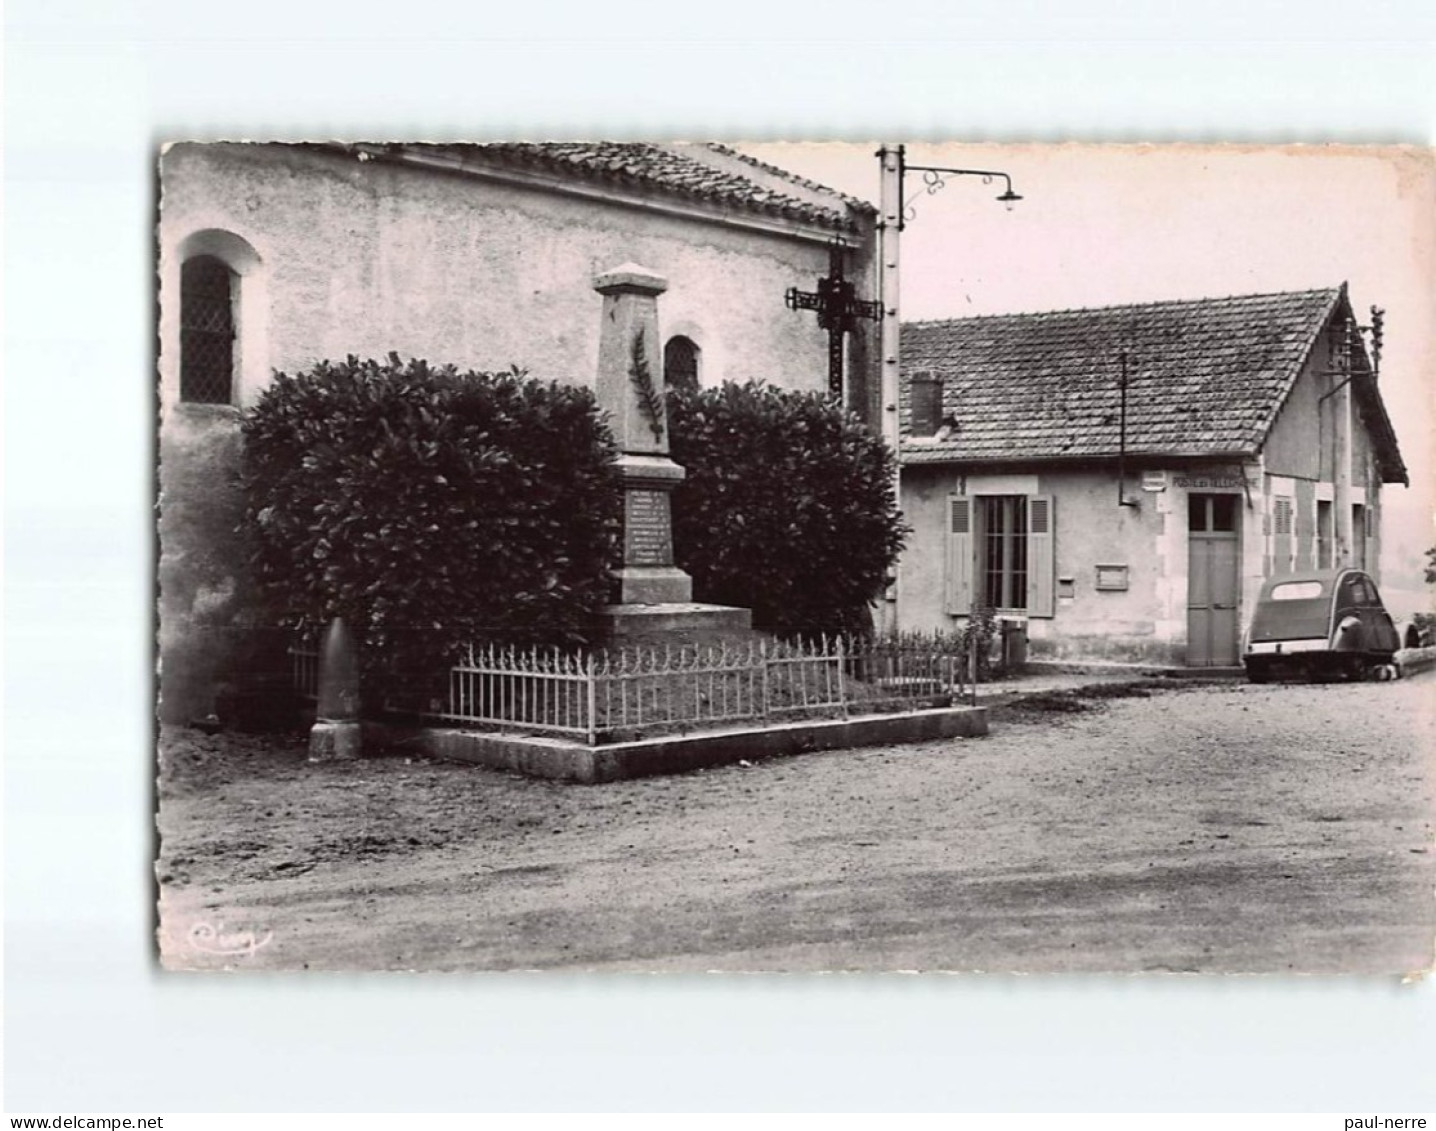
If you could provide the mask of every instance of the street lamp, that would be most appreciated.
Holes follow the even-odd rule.
[[[1002,178],[1006,190],[995,198],[1011,211],[1014,205],[1024,198],[1013,191],[1010,176],[1004,172],[996,171],[913,165],[905,164],[902,153],[902,147],[898,147],[898,158],[902,175],[911,172],[921,172],[926,195],[934,195],[946,186],[948,179],[959,176],[977,176],[983,178],[983,183],[990,184],[997,178]],[[915,206],[905,204],[903,183],[900,178],[898,183],[899,203],[898,229],[902,231],[908,220],[916,218]]]
[[[905,198],[904,177],[911,172],[921,173],[926,194],[935,195],[954,177],[977,176],[989,185],[1001,177],[1005,190],[995,198],[1010,210],[1022,197],[1014,192],[1010,175],[1000,171],[906,164],[904,147],[884,145],[877,152],[882,168],[879,229],[880,237],[881,377],[880,382],[882,436],[894,454],[894,497],[900,502],[900,467],[897,459],[900,442],[899,388],[900,384],[899,236],[909,219],[915,218],[915,211]],[[897,626],[898,586],[895,580],[890,592],[892,628]]]

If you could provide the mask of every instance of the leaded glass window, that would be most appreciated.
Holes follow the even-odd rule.
[[[699,347],[689,338],[682,336],[674,336],[667,342],[664,352],[664,378],[667,386],[674,389],[695,392],[699,389],[698,369]]]
[[[226,404],[232,401],[234,337],[233,294],[234,274],[222,260],[212,256],[197,256],[183,263],[181,278],[181,399],[188,402]]]

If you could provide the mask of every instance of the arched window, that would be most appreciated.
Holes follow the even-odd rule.
[[[664,379],[666,387],[696,392],[699,388],[698,373],[700,348],[686,336],[677,335],[669,339],[664,350]]]
[[[198,255],[184,261],[181,271],[181,366],[180,383],[181,399],[189,403],[230,404],[233,398],[234,368],[234,274],[224,261],[212,255]]]
[[[243,408],[265,387],[272,371],[268,343],[268,312],[267,267],[256,249],[243,236],[222,229],[206,228],[186,234],[161,261],[161,388],[165,402]]]

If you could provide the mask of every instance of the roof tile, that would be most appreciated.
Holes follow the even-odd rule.
[[[405,147],[441,150],[464,159],[541,169],[603,182],[657,189],[684,197],[836,228],[852,226],[851,204],[838,193],[823,189],[833,198],[830,206],[778,191],[729,169],[721,168],[657,144],[622,142],[505,143],[451,144]],[[810,182],[794,181],[809,189],[821,189]]]
[[[1255,453],[1321,328],[1334,309],[1342,291],[1335,289],[904,324],[902,334],[904,463],[1028,458],[1039,459],[1116,455],[1121,444],[1119,378],[1124,350],[1128,369],[1126,450],[1133,455],[1203,456],[1218,453]],[[944,413],[957,421],[957,432],[945,441],[907,441],[910,416],[906,392],[909,375],[926,370],[944,379]]]

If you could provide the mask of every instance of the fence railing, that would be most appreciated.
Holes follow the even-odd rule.
[[[543,650],[470,646],[465,656],[450,670],[447,702],[431,703],[431,709],[421,712],[427,717],[470,724],[515,726],[552,733],[582,736],[592,743],[594,728],[594,657]]]
[[[757,639],[747,642],[574,653],[495,646],[470,646],[448,673],[447,688],[416,712],[420,717],[463,725],[512,729],[579,738],[590,744],[668,731],[804,716],[833,717],[907,709],[916,706],[944,706],[975,697],[975,654],[961,637],[907,636],[869,638],[828,637],[802,643]],[[317,647],[305,641],[290,648],[296,692],[310,699],[317,698],[319,659]]]
[[[869,638],[827,637],[803,643],[758,639],[749,642],[568,653],[554,650],[472,645],[449,671],[447,691],[417,712],[423,718],[465,725],[508,728],[580,738],[589,744],[661,731],[805,716],[842,717],[975,700],[976,653],[961,637],[909,636]],[[302,640],[290,648],[296,693],[310,700],[317,699],[319,658],[317,645]]]
[[[292,643],[288,650],[290,658],[294,692],[302,699],[317,701],[319,680],[319,646],[311,640],[302,637]]]

